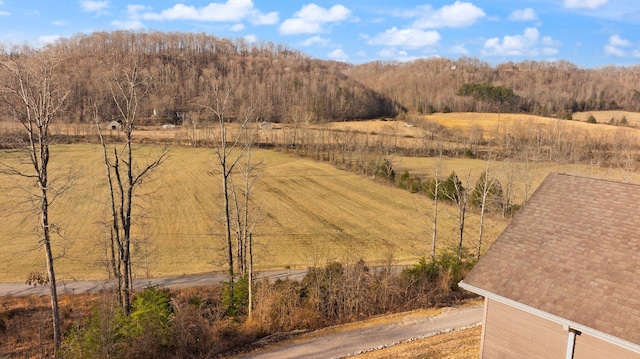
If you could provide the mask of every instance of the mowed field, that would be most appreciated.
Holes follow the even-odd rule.
[[[263,161],[253,195],[258,220],[255,232],[255,264],[258,269],[304,268],[333,261],[352,262],[363,259],[372,264],[412,264],[430,252],[432,203],[426,198],[326,164],[269,150],[259,150],[254,156],[255,161]],[[151,277],[220,271],[225,269],[225,246],[222,221],[221,178],[214,170],[213,149],[170,146],[168,159],[144,183],[136,197],[134,236],[134,271],[136,277]],[[109,206],[102,152],[98,145],[55,145],[52,149],[51,176],[57,179],[51,188],[60,189],[73,177],[73,183],[54,203],[51,209],[51,219],[58,233],[53,239],[59,276],[65,280],[106,278],[105,244],[109,236]],[[38,224],[28,192],[38,191],[36,187],[20,178],[0,174],[0,281],[24,281],[29,271],[44,272],[44,256],[38,241]],[[549,172],[565,172],[594,177],[636,181],[636,175],[594,165],[560,165],[556,163],[540,163],[523,165],[513,161],[490,162],[466,158],[443,158],[440,174],[443,178],[455,170],[466,187],[471,187],[486,168],[504,184],[512,183],[516,205],[523,203],[525,185],[530,184],[529,196]],[[451,128],[468,129],[479,125],[487,137],[493,128],[501,128],[500,132],[526,128],[532,124],[582,129],[613,137],[623,131],[629,136],[637,136],[638,130],[619,127],[520,115],[478,114],[435,114],[423,117]],[[419,141],[421,128],[407,126],[403,121],[361,121],[333,123],[322,126],[324,130],[353,131],[368,134],[395,134],[407,141]],[[443,250],[456,242],[456,208],[441,203],[438,225],[438,249]],[[434,176],[436,158],[394,156],[392,160],[398,175],[405,170],[422,178]],[[485,224],[484,251],[506,225],[507,220],[491,215]],[[476,211],[470,211],[466,223],[465,245],[473,249],[476,245],[479,222]],[[136,155],[141,166],[161,151],[160,147],[139,147]],[[13,165],[20,163],[20,151],[0,151],[0,162]],[[154,134],[147,129],[139,136]],[[635,117],[630,112],[627,116],[631,123]],[[179,131],[168,135],[179,136]]]
[[[255,205],[260,208],[254,237],[256,267],[261,269],[304,268],[337,260],[348,263],[363,259],[372,264],[412,264],[428,253],[431,242],[430,202],[425,197],[373,181],[369,178],[336,169],[330,165],[262,149],[253,156],[263,162],[259,181],[254,190]],[[134,236],[136,240],[134,271],[136,277],[177,275],[225,270],[225,242],[223,236],[220,174],[215,174],[212,149],[169,147],[169,158],[144,183],[136,198]],[[52,147],[51,177],[57,178],[52,188],[61,188],[68,178],[74,178],[73,184],[52,204],[50,217],[59,233],[53,239],[58,277],[65,280],[106,278],[105,253],[109,230],[104,224],[109,222],[108,196],[101,147],[92,145],[61,145]],[[44,272],[44,255],[38,243],[38,222],[27,192],[38,189],[21,178],[0,175],[0,259],[0,281],[24,281],[29,271]],[[455,242],[454,207],[442,206],[439,221],[439,248],[445,248]],[[503,219],[491,218],[485,228],[487,244],[507,225]],[[473,214],[468,217],[467,246],[473,249],[477,234],[477,217]],[[137,150],[140,165],[160,151],[160,147],[144,147]],[[0,151],[0,161],[11,165],[19,162],[20,151]]]

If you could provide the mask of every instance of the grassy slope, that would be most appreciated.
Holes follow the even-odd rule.
[[[479,357],[480,351],[480,342],[482,327],[478,326],[470,329],[443,334],[372,352],[355,356],[356,359],[389,359],[412,358],[428,358],[439,359],[443,358],[456,359],[474,359]]]
[[[256,202],[263,208],[255,235],[257,268],[305,267],[315,264],[323,264],[329,260],[354,261],[361,258],[382,263],[392,255],[396,263],[411,264],[428,251],[430,243],[428,218],[422,214],[425,208],[430,212],[429,202],[424,198],[324,164],[271,151],[259,151],[254,158],[264,161],[261,178],[255,190]],[[212,149],[171,148],[170,157],[144,185],[139,198],[141,206],[134,209],[138,215],[144,214],[133,236],[148,239],[137,251],[135,275],[142,277],[146,275],[159,276],[223,270],[225,262],[219,175],[206,173],[212,170]],[[51,220],[58,225],[64,238],[54,237],[55,253],[65,253],[57,263],[59,277],[65,279],[105,278],[107,272],[101,261],[104,257],[105,227],[100,223],[108,221],[107,193],[100,148],[92,145],[69,145],[53,147],[52,175],[56,177],[67,177],[72,167],[77,178],[73,186],[52,207]],[[0,228],[0,259],[0,281],[23,281],[30,271],[44,271],[43,255],[39,249],[35,233],[37,222],[31,211],[24,192],[15,183],[0,174],[0,214],[3,224]],[[445,208],[440,219],[441,243],[454,241],[453,209]],[[505,222],[491,220],[487,238],[494,238],[505,226]],[[472,246],[478,230],[469,225],[467,245]],[[0,152],[0,161],[13,162],[14,152]],[[158,148],[143,148],[139,156],[156,153]],[[141,252],[149,252],[148,261],[139,256]],[[471,215],[469,223],[476,223]]]

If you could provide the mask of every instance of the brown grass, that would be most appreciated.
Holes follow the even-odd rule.
[[[625,117],[630,125],[636,126],[636,127],[640,125],[640,113],[635,112],[623,111],[618,111],[611,110],[607,111],[596,111],[578,112],[573,114],[573,119],[579,121],[586,121],[590,116],[594,116],[594,117],[599,124],[605,124],[609,123],[612,118],[618,121]]]
[[[373,264],[391,260],[397,264],[412,264],[427,253],[430,243],[425,209],[431,204],[424,196],[409,193],[352,173],[338,170],[331,165],[294,157],[272,151],[258,151],[254,159],[263,161],[260,181],[255,190],[256,201],[262,209],[255,235],[257,268],[304,268],[334,260],[353,262],[362,258]],[[219,175],[211,172],[213,151],[209,148],[171,148],[170,157],[146,183],[140,192],[135,212],[138,224],[133,235],[139,244],[135,249],[134,276],[139,277],[190,274],[224,269],[224,248]],[[54,237],[54,254],[65,254],[57,262],[59,279],[97,279],[107,277],[103,262],[107,233],[103,224],[108,221],[107,195],[100,147],[91,145],[66,145],[52,147],[51,175],[62,180],[74,172],[76,177],[75,183],[52,207],[51,219],[60,229],[60,236]],[[24,189],[31,191],[36,189],[24,182],[15,182],[0,174],[0,216],[4,219],[0,231],[0,257],[8,259],[0,262],[0,281],[24,281],[29,272],[44,272],[44,257],[38,247],[36,218]],[[441,248],[455,240],[453,207],[443,206],[441,221]],[[497,218],[489,221],[488,244],[507,223]],[[0,161],[17,161],[15,152],[0,151]],[[139,156],[155,155],[159,148],[147,147],[139,149]],[[472,247],[477,230],[470,224],[468,232],[468,246]],[[469,224],[477,222],[473,214],[468,218]]]
[[[594,115],[599,123],[607,123],[613,117],[619,120],[624,114],[631,124],[640,124],[640,113],[615,111],[592,112],[574,114],[574,121],[570,121],[552,118],[522,114],[471,113],[437,113],[422,117],[428,120],[435,121],[448,128],[462,130],[466,132],[470,131],[474,126],[482,129],[484,138],[499,137],[495,135],[501,133],[516,132],[523,128],[533,128],[538,127],[555,128],[560,127],[568,131],[584,131],[591,134],[608,135],[618,133],[620,128],[616,126],[589,124],[585,122],[590,113]],[[640,131],[632,130],[635,135],[640,136]]]
[[[427,338],[359,355],[354,357],[358,359],[393,359],[426,358],[473,359],[478,358],[480,351],[480,340],[482,327],[478,326],[473,328],[439,335]]]

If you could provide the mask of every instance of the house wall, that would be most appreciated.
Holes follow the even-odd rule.
[[[485,298],[485,315],[481,349],[481,358],[566,358],[569,333],[565,330],[562,325],[490,299]],[[626,359],[640,359],[640,354],[634,352],[585,333],[575,336],[573,359],[603,359],[607,358]]]
[[[574,350],[574,359],[600,359],[598,358],[606,359],[610,358],[623,359],[640,359],[640,354],[635,353],[590,335],[583,333],[575,337],[576,339]]]
[[[561,325],[489,299],[486,302],[486,319],[484,325],[484,331],[481,355],[482,358],[528,358],[532,359],[537,358],[545,359],[550,358],[565,358],[567,347],[568,334]]]

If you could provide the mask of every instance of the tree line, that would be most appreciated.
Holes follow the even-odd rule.
[[[428,113],[437,112],[520,112],[551,117],[555,116],[564,117],[565,113],[602,110],[617,110],[640,111],[640,66],[619,67],[611,66],[593,69],[581,68],[567,61],[543,62],[534,61],[508,62],[493,66],[476,58],[464,57],[456,60],[441,58],[421,59],[406,63],[378,61],[350,67],[346,70],[347,75],[363,83],[388,98],[398,106],[398,110]],[[499,89],[508,96],[508,101],[496,101]]]
[[[393,115],[393,107],[388,100],[356,81],[345,76],[342,71],[346,65],[338,62],[317,60],[288,47],[267,42],[250,43],[242,39],[232,40],[204,34],[120,31],[76,35],[59,40],[47,46],[48,53],[56,53],[65,59],[56,70],[66,77],[70,88],[64,122],[92,123],[93,105],[104,120],[118,119],[120,115],[104,85],[110,65],[117,59],[128,58],[136,62],[149,78],[150,89],[147,100],[139,108],[140,124],[179,123],[184,119],[177,114],[190,112],[193,116],[209,116],[199,104],[211,101],[215,95],[208,84],[214,82],[235,88],[229,99],[227,117],[232,120],[239,117],[243,103],[261,103],[260,107],[255,115],[263,121],[290,122],[299,118],[308,118],[313,121],[346,120]],[[9,49],[5,58],[28,57],[31,53],[18,49]]]

